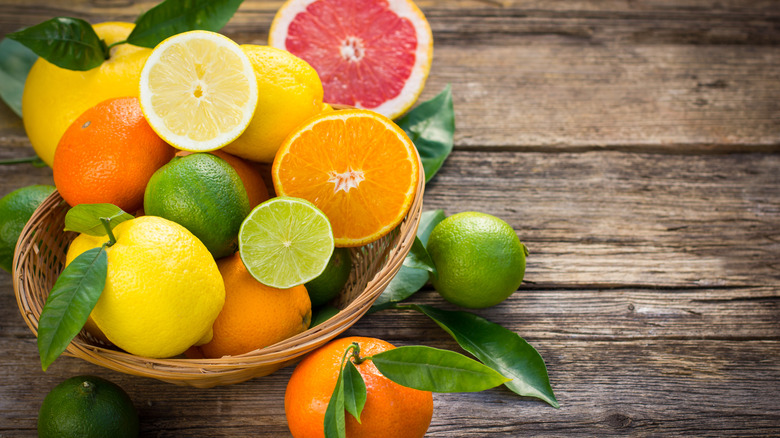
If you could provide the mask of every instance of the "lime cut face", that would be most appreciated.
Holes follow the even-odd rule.
[[[249,273],[258,281],[268,286],[285,289],[305,283],[319,276],[326,267],[334,249],[334,241],[332,229],[327,216],[310,202],[302,199],[290,197],[276,197],[256,206],[244,220],[240,228],[238,238],[240,256]]]

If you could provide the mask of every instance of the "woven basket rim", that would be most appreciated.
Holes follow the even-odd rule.
[[[400,268],[414,241],[421,216],[425,182],[419,153],[415,152],[421,173],[411,206],[388,247],[383,265],[369,281],[364,290],[334,316],[314,327],[270,346],[244,354],[211,359],[170,358],[162,359],[139,357],[126,352],[85,342],[78,337],[71,341],[65,354],[120,372],[152,378],[172,383],[203,387],[235,383],[266,374],[296,361],[303,355],[341,334],[361,318],[381,294]],[[25,286],[25,274],[30,268],[32,253],[38,251],[34,237],[37,226],[43,223],[55,211],[66,204],[56,189],[36,210],[21,233],[13,259],[12,277],[14,291],[21,315],[36,338],[40,311],[39,307]]]

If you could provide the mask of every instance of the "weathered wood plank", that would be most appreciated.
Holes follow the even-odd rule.
[[[442,208],[448,214],[471,210],[486,212],[507,220],[530,250],[526,280],[533,284],[555,287],[617,287],[628,285],[657,287],[740,286],[778,285],[780,272],[776,257],[780,250],[780,171],[780,156],[771,154],[687,155],[636,154],[619,152],[567,153],[563,154],[455,151],[445,163],[443,170],[427,186],[424,201],[424,209]],[[24,185],[50,179],[50,169],[35,169],[28,165],[14,165],[0,184],[2,195]],[[0,156],[12,153],[0,148]]]
[[[524,337],[538,339],[540,344],[563,339],[605,341],[669,339],[711,341],[765,340],[780,341],[780,292],[777,288],[727,289],[613,289],[589,290],[535,289],[529,285],[524,285],[505,302],[491,308],[470,311],[511,329]],[[415,311],[393,309],[372,314],[364,319],[361,326],[366,336],[387,337],[408,341],[419,339],[421,330],[429,339],[448,340],[448,335],[431,322],[429,318]],[[417,304],[424,304],[448,310],[464,310],[446,302],[434,291],[425,289],[407,301]]]
[[[715,341],[706,343],[680,340],[590,341],[561,339],[532,342],[546,359],[552,383],[562,407],[558,411],[538,401],[520,398],[502,388],[475,394],[436,394],[434,417],[427,437],[470,436],[515,436],[526,434],[543,436],[679,435],[717,435],[764,436],[780,434],[780,410],[776,403],[780,390],[780,343],[776,341]],[[18,338],[13,345],[0,337],[0,346],[13,355],[6,362],[13,379],[0,381],[0,406],[4,419],[0,433],[10,436],[33,436],[38,408],[46,392],[65,378],[80,374],[96,374],[116,382],[130,394],[140,412],[144,436],[288,436],[283,407],[283,393],[292,368],[286,368],[272,375],[233,386],[204,389],[180,387],[111,372],[72,358],[59,359],[45,374],[35,365],[34,341],[25,341],[21,351],[7,350],[19,344]],[[429,341],[422,332],[412,343],[456,349],[451,343]],[[361,322],[349,333],[364,335]],[[406,344],[390,337],[398,345]]]
[[[458,128],[455,141],[459,147],[561,150],[618,149],[668,151],[763,151],[780,149],[780,32],[780,9],[773,2],[665,2],[553,2],[549,7],[539,2],[460,2],[420,2],[431,22],[436,46],[432,72],[422,99],[433,96],[449,82],[453,86]],[[154,2],[76,2],[53,9],[48,2],[10,2],[4,7],[8,12],[0,21],[2,34],[56,15],[76,15],[94,22],[110,19],[131,20]],[[280,2],[246,2],[224,31],[240,42],[264,44],[271,19]],[[0,118],[0,141],[25,144],[26,140],[19,125]]]
[[[776,190],[780,185],[780,156],[767,154],[698,155],[692,156],[599,152],[564,154],[456,152],[446,161],[442,171],[426,187],[424,209],[443,208],[448,215],[469,209],[489,213],[507,220],[530,249],[526,280],[539,284],[572,285],[724,286],[735,285],[777,285],[780,278],[776,256],[780,251],[780,196]]]

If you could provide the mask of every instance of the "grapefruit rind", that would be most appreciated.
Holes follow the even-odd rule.
[[[146,62],[140,76],[140,102],[143,113],[153,130],[168,143],[179,149],[192,152],[204,152],[218,149],[231,142],[243,133],[253,118],[258,93],[254,70],[248,58],[236,43],[227,37],[218,33],[198,30],[181,33],[168,38],[155,47]]]
[[[386,0],[389,9],[402,18],[408,19],[416,30],[417,46],[415,53],[415,63],[400,93],[395,97],[382,103],[378,107],[367,108],[384,115],[391,119],[395,119],[404,114],[417,100],[422,92],[429,73],[433,54],[433,38],[430,26],[422,11],[410,0]],[[321,0],[288,0],[277,12],[271,24],[268,40],[269,45],[275,47],[286,50],[286,42],[289,26],[298,14],[305,11],[309,5]],[[359,103],[355,103],[355,108],[365,108]],[[305,60],[311,64],[315,65],[309,60]]]

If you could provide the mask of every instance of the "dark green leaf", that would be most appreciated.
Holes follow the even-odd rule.
[[[104,203],[102,204],[80,204],[73,207],[67,212],[65,219],[65,231],[73,231],[94,236],[105,236],[107,233],[104,226],[101,221],[101,218],[109,218],[111,230],[119,224],[134,217],[112,204]]]
[[[511,390],[519,395],[539,398],[557,409],[559,406],[549,382],[546,366],[542,357],[533,347],[515,333],[470,312],[456,311],[447,311],[424,305],[411,305],[407,306],[428,316],[447,332],[466,350],[482,362],[504,375],[514,379],[504,384]]]
[[[403,301],[421,289],[427,282],[429,278],[428,271],[404,266],[403,265],[399,271],[376,301],[370,310],[371,313],[391,307],[395,303]],[[446,217],[442,209],[423,211],[421,217],[416,236],[426,245],[432,229]]]
[[[376,367],[385,377],[401,385],[417,389],[435,392],[476,392],[495,387],[509,380],[491,368],[456,352],[424,346],[404,346],[382,352],[371,357]]]
[[[91,25],[87,22],[81,19],[65,17],[56,17],[34,26],[29,27],[6,36],[25,45],[38,55],[55,65],[66,69],[84,71],[97,67],[105,61],[107,53],[106,45],[98,36]]]
[[[438,209],[436,210],[428,210],[422,212],[420,221],[416,235],[421,240],[423,244],[427,246],[428,240],[433,229],[437,225],[446,218],[443,210]]]
[[[430,256],[421,240],[416,236],[412,246],[412,247],[403,262],[403,266],[416,269],[424,270],[436,274],[436,269]]]
[[[424,169],[426,182],[430,181],[452,151],[455,126],[451,89],[449,84],[441,93],[432,99],[422,103],[398,120],[398,124],[407,134],[414,143],[420,155]]]
[[[71,341],[83,327],[100,296],[105,285],[108,266],[107,254],[103,247],[88,250],[76,257],[62,272],[58,278],[42,310],[39,322],[37,343],[42,365],[44,371],[67,347]]]
[[[0,43],[0,98],[20,117],[22,117],[22,94],[27,75],[33,64],[39,58],[32,51],[22,44],[11,39],[5,38]]]
[[[346,438],[345,425],[345,410],[344,387],[343,372],[340,371],[336,384],[325,412],[324,423],[324,428],[325,438]]]
[[[344,401],[346,410],[360,423],[360,415],[366,402],[367,394],[366,386],[362,376],[350,359],[345,365],[342,371],[343,376],[344,394]]]
[[[166,0],[139,16],[136,22],[136,26],[126,40],[133,45],[152,48],[167,38],[176,34],[193,30],[219,31],[231,18],[244,0]]]

